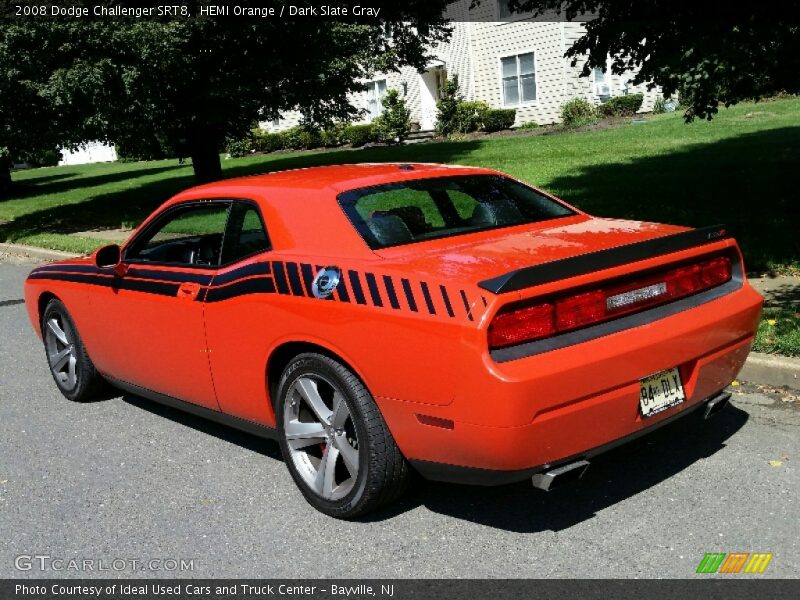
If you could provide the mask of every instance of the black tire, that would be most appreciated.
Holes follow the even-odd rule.
[[[356,375],[334,359],[317,353],[304,353],[294,358],[284,371],[279,382],[276,398],[276,410],[281,450],[288,469],[298,487],[308,502],[322,513],[340,519],[354,519],[395,500],[404,492],[410,477],[410,468],[396,444],[372,396]],[[352,424],[356,435],[353,441],[358,453],[358,474],[348,479],[352,488],[341,498],[327,499],[314,490],[295,461],[299,450],[290,448],[285,429],[285,418],[297,401],[298,382],[314,379],[332,385],[334,390],[339,391],[349,413],[348,428]],[[329,446],[321,450],[320,469]],[[332,425],[335,420],[335,410],[330,420]],[[338,473],[336,463],[334,457],[334,473]],[[328,437],[329,445],[336,438]],[[314,444],[310,444],[311,451],[315,451]]]
[[[63,303],[59,300],[54,298],[48,302],[42,317],[42,330],[46,356],[52,377],[59,390],[67,399],[78,402],[92,401],[101,398],[107,390],[106,384],[95,368],[86,351],[74,322]],[[62,379],[54,368],[51,359],[51,352],[47,345],[58,338],[49,331],[49,322],[54,319],[66,336],[66,344],[61,340],[57,340],[57,347],[63,351],[66,348],[71,348],[70,356],[74,358],[74,383],[68,378]]]

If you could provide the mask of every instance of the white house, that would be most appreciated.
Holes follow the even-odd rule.
[[[451,40],[432,49],[433,57],[422,74],[412,67],[404,67],[397,73],[378,73],[367,84],[367,91],[352,97],[353,106],[364,110],[364,122],[369,122],[382,112],[381,98],[389,88],[397,89],[405,99],[413,122],[419,123],[421,130],[432,130],[436,123],[436,106],[444,81],[457,74],[462,93],[467,100],[484,101],[494,108],[513,108],[517,110],[517,125],[531,121],[546,125],[560,121],[560,107],[571,98],[582,97],[597,105],[612,96],[641,92],[645,95],[641,112],[649,112],[659,92],[655,89],[649,92],[645,85],[630,86],[634,73],[621,76],[613,75],[609,69],[595,69],[590,77],[581,77],[582,60],[572,67],[564,54],[585,31],[582,23],[547,20],[543,17],[533,19],[530,14],[510,14],[507,0],[484,0],[474,9],[470,8],[471,0],[457,0],[448,7],[447,16],[454,22]],[[281,119],[264,125],[275,132],[301,123],[301,115],[294,110],[282,114]]]
[[[115,146],[101,142],[91,142],[81,146],[75,150],[62,149],[61,152],[62,157],[58,164],[60,165],[75,165],[91,163],[116,161],[117,157]]]

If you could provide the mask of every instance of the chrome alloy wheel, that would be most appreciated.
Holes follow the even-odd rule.
[[[70,325],[60,313],[51,312],[45,324],[44,333],[45,345],[48,361],[52,374],[62,388],[68,392],[74,390],[78,383],[77,363],[78,359],[75,346],[74,334]]]
[[[355,485],[359,470],[358,439],[350,410],[342,392],[328,380],[320,376],[308,374],[300,377],[291,385],[284,398],[284,433],[291,459],[305,484],[324,500],[338,500],[350,493]]]

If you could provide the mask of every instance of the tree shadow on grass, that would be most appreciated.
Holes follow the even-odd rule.
[[[15,185],[23,186],[32,185],[38,185],[63,179],[77,177],[81,173],[74,171],[69,171],[61,169],[56,171],[52,171],[48,169],[41,169],[42,172],[33,176],[26,177],[22,179],[18,179],[15,175],[28,172],[25,170],[16,170],[12,171],[12,177]]]
[[[746,134],[709,143],[697,144],[675,152],[635,159],[629,162],[595,165],[555,178],[549,185],[550,190],[582,209],[595,215],[698,226],[722,223],[727,225],[742,247],[748,268],[755,271],[766,270],[773,264],[800,264],[800,201],[797,182],[800,151],[800,127],[785,127]]]
[[[422,506],[434,512],[498,529],[522,533],[564,530],[593,518],[597,513],[635,496],[692,467],[695,463],[724,450],[727,440],[743,427],[749,418],[747,412],[730,405],[709,421],[702,420],[702,412],[697,411],[654,432],[592,459],[591,466],[580,481],[547,493],[534,489],[529,481],[497,487],[478,487],[427,482],[416,476],[410,490],[398,501],[364,517],[363,522],[381,522]],[[283,460],[277,443],[136,396],[125,394],[123,400],[156,416],[168,419],[274,460]],[[288,474],[281,485],[293,485]],[[696,484],[700,494],[703,485],[701,481]]]
[[[196,184],[190,170],[184,170],[170,177],[148,182],[132,188],[94,196],[88,195],[86,201],[65,205],[53,206],[32,212],[0,225],[0,241],[13,241],[41,232],[67,234],[91,230],[116,229],[124,223],[137,225],[169,197]],[[262,161],[252,163],[225,165],[225,179],[292,169],[363,162],[402,162],[407,161],[452,162],[474,151],[478,146],[479,142],[443,143],[425,144],[426,148],[415,151],[414,146],[386,147],[301,154],[293,156],[266,155]],[[97,185],[115,180],[122,180],[179,168],[175,166],[108,174],[108,179],[102,182],[98,181],[103,175],[73,181],[76,187],[85,185],[85,180],[95,180],[89,185]],[[62,183],[68,189],[72,189],[70,180],[40,187],[53,194],[52,186]]]
[[[699,226],[726,223],[743,248],[748,268],[755,271],[767,270],[773,265],[800,264],[800,206],[795,179],[800,148],[800,127],[786,127],[746,134],[713,142],[696,144],[678,151],[639,158],[626,162],[591,165],[555,178],[548,186],[550,190],[590,213],[603,216]],[[45,208],[0,225],[0,241],[13,241],[35,232],[71,233],[92,229],[114,229],[123,224],[138,224],[167,198],[195,183],[191,172],[186,168],[169,177],[124,190],[87,197],[86,201],[76,204]],[[262,160],[240,164],[225,162],[225,178],[316,166],[365,162],[474,162],[473,153],[486,142],[479,140],[461,142],[441,142],[405,146],[331,151],[288,156],[266,155]],[[171,169],[176,166],[108,174],[120,180]],[[47,188],[57,185],[70,189],[86,180],[64,180],[40,187]]]
[[[174,164],[148,168],[123,170],[82,177],[76,177],[80,173],[68,172],[63,175],[59,174],[48,176],[22,179],[14,182],[12,195],[4,199],[9,200],[34,197],[61,193],[78,189],[100,186],[121,181],[133,180],[141,177],[154,175],[177,169],[186,169],[185,165]]]

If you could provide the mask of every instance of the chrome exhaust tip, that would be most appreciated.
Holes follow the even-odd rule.
[[[731,394],[727,392],[721,392],[709,400],[706,404],[704,411],[704,418],[708,419],[715,415],[727,406],[731,397]]]
[[[532,483],[534,487],[545,491],[549,491],[567,483],[580,479],[588,468],[590,463],[585,460],[579,460],[565,465],[536,474],[532,476]]]

